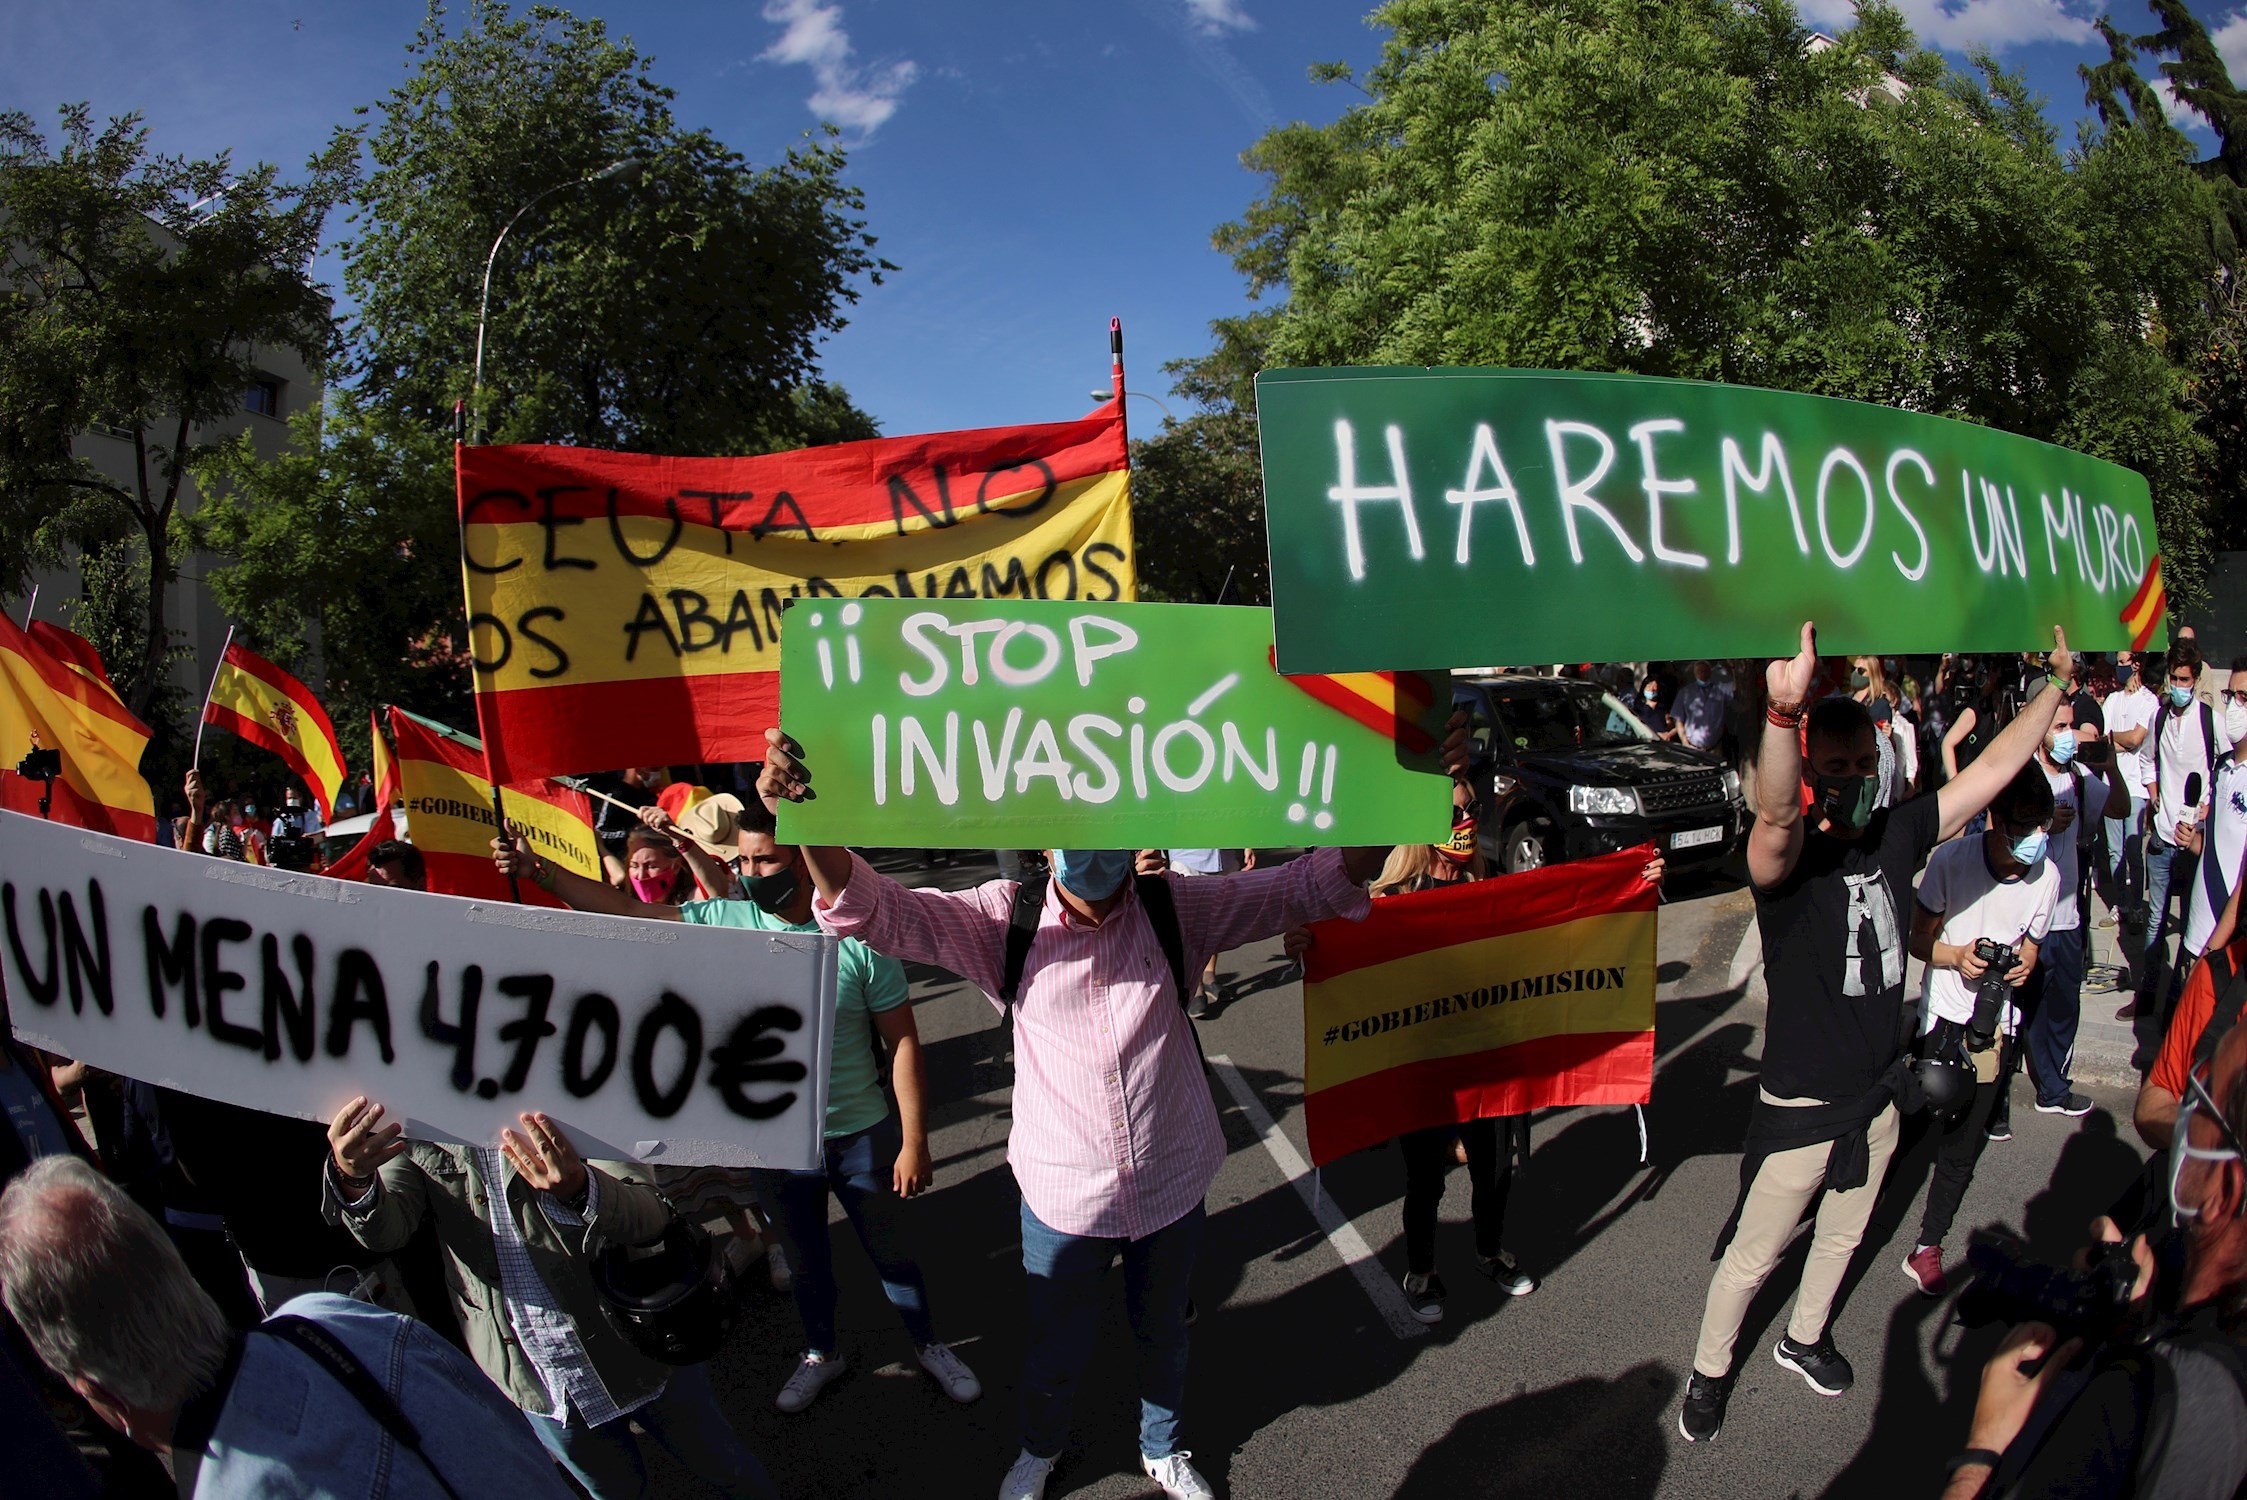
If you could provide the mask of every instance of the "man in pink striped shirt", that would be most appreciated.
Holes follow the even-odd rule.
[[[1023,970],[1015,1013],[1016,1074],[1008,1157],[1020,1189],[1024,1263],[1029,1285],[1030,1339],[1021,1399],[1022,1451],[1002,1485],[999,1500],[1039,1500],[1067,1437],[1075,1387],[1092,1350],[1104,1277],[1121,1255],[1127,1310],[1139,1349],[1143,1469],[1173,1500],[1197,1500],[1214,1494],[1178,1443],[1186,1361],[1188,1286],[1204,1220],[1202,1199],[1226,1153],[1196,1044],[1161,943],[1133,887],[1131,851],[1055,851],[1055,872]],[[995,996],[1000,992],[1017,881],[997,880],[961,893],[906,888],[843,849],[806,847],[820,926],[892,957],[939,965]],[[1362,885],[1380,871],[1387,849],[1324,850],[1281,867],[1197,880],[1168,878],[1188,975],[1217,953],[1324,917],[1362,918],[1370,907]],[[774,730],[760,790],[769,804],[812,797],[800,746]],[[1453,733],[1446,760],[1464,758],[1463,734]]]

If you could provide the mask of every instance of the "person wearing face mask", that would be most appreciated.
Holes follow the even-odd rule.
[[[675,905],[696,895],[696,882],[680,849],[671,839],[651,828],[643,827],[632,831],[626,842],[627,891],[635,900],[648,905]]]
[[[1919,1021],[1921,1055],[1953,1055],[1964,1049],[1975,1068],[1976,1084],[1969,1104],[1940,1122],[1941,1137],[1917,1244],[1902,1266],[1926,1296],[1941,1296],[1945,1286],[1942,1246],[2019,1063],[2019,1009],[2007,1002],[1998,1016],[1976,1015],[1987,964],[1976,945],[1985,939],[2018,953],[2017,963],[2000,978],[2017,993],[2035,969],[2057,905],[2061,872],[2047,855],[2056,799],[2040,766],[2024,767],[1991,806],[1990,827],[1981,837],[1944,843],[1931,855],[1917,893],[1908,950],[1926,964]],[[1974,1048],[1972,1033],[1981,1020],[1995,1027],[1987,1046]]]
[[[1010,1025],[1016,1068],[1008,1158],[1021,1193],[1020,1220],[1029,1305],[1020,1417],[1021,1452],[1000,1484],[1000,1500],[1040,1500],[1068,1436],[1077,1384],[1094,1351],[1109,1270],[1122,1260],[1126,1309],[1138,1347],[1140,1465],[1171,1500],[1204,1500],[1215,1493],[1180,1443],[1188,1353],[1188,1289],[1204,1226],[1203,1201],[1226,1152],[1182,992],[1209,955],[1329,917],[1360,919],[1371,909],[1362,885],[1380,870],[1388,849],[1321,849],[1283,866],[1192,880],[1154,873],[1135,880],[1133,850],[1052,850],[1052,879],[1042,887],[998,879],[961,892],[906,888],[843,848],[807,846],[801,851],[818,892],[813,908],[822,928],[898,958],[939,965],[982,989]],[[775,728],[758,789],[768,808],[816,796],[802,746]],[[1454,776],[1468,764],[1465,716],[1453,716],[1441,753]]]
[[[2196,647],[2179,642],[2168,653],[2162,704],[2145,745],[2153,780],[2149,788],[2146,853],[2147,928],[2136,994],[2118,1013],[2119,1019],[2134,1019],[2139,1042],[2135,1066],[2148,1066],[2189,966],[2189,953],[2180,949],[2174,964],[2168,963],[2165,942],[2182,925],[2170,916],[2171,897],[2184,897],[2192,887],[2196,870],[2199,829],[2209,809],[2218,756],[2217,723],[2213,710],[2196,698],[2203,664]]]
[[[2194,856],[2196,872],[2187,897],[2182,941],[2183,951],[2196,964],[2208,948],[2218,917],[2240,879],[2243,854],[2247,854],[2247,656],[2236,659],[2216,708],[2221,719],[2218,763],[2210,793],[2210,811],[2205,821],[2188,825],[2180,832],[2184,847]]]
[[[1636,695],[1631,702],[1632,711],[1653,734],[1664,739],[1675,739],[1677,733],[1662,705],[1662,683],[1656,676],[1649,674],[1643,680]]]
[[[777,1210],[794,1266],[793,1291],[807,1346],[774,1400],[781,1413],[801,1412],[850,1368],[837,1335],[837,1286],[828,1223],[828,1198],[838,1200],[912,1341],[918,1362],[951,1400],[965,1405],[982,1395],[978,1378],[936,1334],[923,1273],[913,1256],[902,1201],[925,1193],[935,1177],[926,1134],[924,1061],[902,965],[853,937],[838,947],[837,1007],[831,1044],[823,1166],[805,1171],[753,1171],[759,1194]],[[767,932],[817,932],[802,849],[776,844],[774,816],[763,806],[720,793],[688,810],[692,837],[658,809],[643,810],[642,819],[708,860],[726,834],[734,841],[741,898],[651,905],[536,857],[525,844],[494,841],[495,865],[537,883],[574,909]],[[893,1113],[882,1089],[877,1048],[887,1046],[897,1106]]]
[[[2060,706],[2037,760],[2054,797],[2055,811],[2050,831],[2052,864],[2060,876],[2057,904],[2035,968],[2023,992],[2022,1046],[2039,1112],[2078,1116],[2089,1112],[2094,1101],[2072,1089],[2070,1073],[2078,1026],[2096,838],[2106,808],[2128,800],[2122,775],[2104,744],[2094,738],[2087,751],[2079,747],[2073,701]],[[1990,1124],[1991,1139],[2010,1139],[2008,1100],[2001,1097]]]
[[[1902,1047],[1905,917],[1914,875],[1932,847],[1957,833],[2016,778],[2049,730],[2063,691],[2051,680],[1940,790],[1876,812],[1874,779],[1881,765],[1875,729],[1863,705],[1841,696],[1810,703],[1821,669],[1812,624],[1803,625],[1798,655],[1770,663],[1753,827],[1746,848],[1769,991],[1760,1085],[1743,1155],[1740,1196],[1722,1233],[1678,1428],[1690,1443],[1717,1436],[1737,1377],[1733,1350],[1746,1313],[1814,1201],[1819,1205],[1794,1309],[1772,1357],[1824,1396],[1840,1396],[1855,1378],[1827,1327],[1835,1298],[1861,1239],[1899,1133],[1898,1096],[1915,1097],[1910,1061]],[[2063,680],[2073,661],[2058,630],[2049,670]]]
[[[2214,1497],[2240,1494],[2247,1479],[2247,1173],[2247,1029],[2235,1028],[2213,1055],[2189,1073],[2166,1166],[2172,1229],[2157,1250],[2143,1234],[2130,1239],[2128,1253],[2136,1271],[2131,1313],[2121,1334],[2091,1347],[2040,1322],[2018,1326],[1986,1365],[1965,1450],[1952,1459],[1944,1500],[2056,1500],[2060,1497]],[[2111,1244],[2124,1238],[2110,1221],[2098,1222],[2098,1238]]]
[[[2147,794],[2153,778],[2146,742],[2162,702],[2146,681],[2145,669],[2131,652],[2118,652],[2114,670],[2116,683],[2101,705],[2105,731],[2130,792],[2129,805],[2109,807],[2107,826],[2109,873],[2113,884],[2115,908],[2122,921],[2142,926],[2145,888],[2144,827]]]

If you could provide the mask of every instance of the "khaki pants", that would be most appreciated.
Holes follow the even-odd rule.
[[[1783,1253],[1805,1209],[1823,1186],[1831,1141],[1771,1155],[1763,1163],[1743,1203],[1737,1229],[1711,1281],[1694,1360],[1695,1371],[1715,1378],[1731,1372],[1734,1344],[1749,1306]],[[1827,1194],[1818,1209],[1811,1243],[1787,1334],[1798,1343],[1812,1343],[1824,1334],[1833,1301],[1851,1259],[1862,1238],[1899,1135],[1899,1113],[1892,1104],[1870,1123],[1868,1177],[1860,1188]]]

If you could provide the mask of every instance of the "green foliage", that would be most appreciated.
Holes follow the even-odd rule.
[[[180,486],[203,450],[199,427],[233,416],[258,370],[256,348],[286,348],[316,368],[331,349],[334,331],[325,292],[304,276],[327,214],[353,179],[353,137],[341,131],[294,185],[263,163],[237,175],[226,156],[197,161],[153,153],[136,116],[97,126],[85,105],[63,107],[59,141],[51,144],[22,112],[0,113],[0,256],[0,470],[0,589],[20,590],[31,569],[64,561],[72,548],[102,549],[124,537],[137,536],[146,568],[141,629],[114,641],[110,663],[135,710],[147,716],[163,681],[169,643],[163,620],[165,596],[175,577]],[[104,469],[79,453],[77,435],[98,425],[120,434],[131,447],[124,473]]]
[[[2194,380],[2214,328],[2220,195],[2123,59],[2086,79],[2102,120],[2065,149],[2022,80],[1980,55],[1963,71],[1919,46],[1894,8],[1869,3],[1835,46],[1814,46],[1785,0],[1393,0],[1372,17],[1391,34],[1357,104],[1325,128],[1294,124],[1266,134],[1243,158],[1267,180],[1263,195],[1215,235],[1266,309],[1217,327],[1217,350],[1191,367],[1221,413],[1253,410],[1243,365],[1448,364],[1613,371],[1724,381],[1847,397],[1993,425],[2090,451],[2141,470],[2152,484],[2172,596],[2192,603],[2206,569],[2210,440],[2195,423]],[[1254,451],[1252,430],[1212,423],[1201,476],[1169,482],[1218,494]],[[2194,87],[2211,88],[2221,60],[2188,48]]]

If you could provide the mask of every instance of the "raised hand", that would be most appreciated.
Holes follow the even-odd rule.
[[[406,1151],[402,1123],[383,1124],[384,1107],[364,1096],[357,1096],[344,1105],[332,1119],[327,1131],[331,1154],[338,1172],[348,1183],[362,1184],[374,1176],[382,1165]]]
[[[767,757],[756,789],[769,810],[777,815],[781,801],[801,802],[815,800],[816,795],[811,786],[811,773],[804,763],[802,746],[775,726],[766,731]]]
[[[584,1196],[587,1185],[587,1167],[566,1136],[548,1115],[527,1112],[517,1115],[523,1131],[506,1130],[501,1133],[501,1152],[520,1176],[533,1187],[572,1202]]]
[[[2074,660],[2065,640],[2064,630],[2056,625],[2053,632],[2055,647],[2046,660],[2047,670],[2058,677],[2064,679],[2072,675]]]
[[[520,877],[535,880],[539,861],[514,826],[509,824],[506,838],[495,838],[491,842],[495,867],[503,876]]]
[[[1801,626],[1800,649],[1793,658],[1772,660],[1767,669],[1767,688],[1770,702],[1775,705],[1798,707],[1806,703],[1816,681],[1819,662],[1817,651],[1814,622],[1807,621]]]

